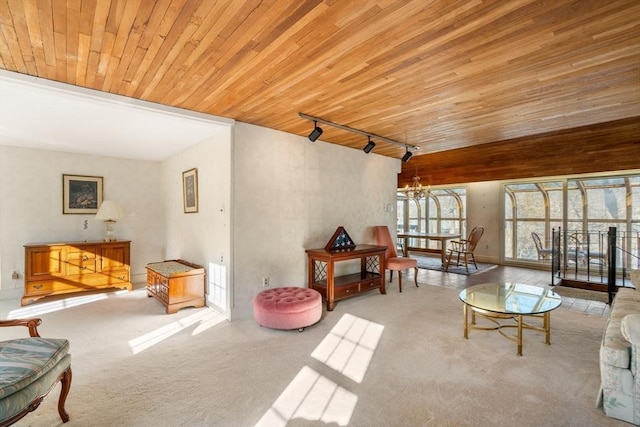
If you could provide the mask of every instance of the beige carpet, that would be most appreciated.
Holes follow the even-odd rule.
[[[457,291],[435,286],[407,286],[401,295],[393,283],[385,296],[375,292],[337,303],[335,311],[324,314],[321,322],[303,332],[262,329],[250,318],[230,323],[220,319],[209,309],[185,309],[174,315],[166,315],[157,301],[147,298],[143,291],[115,295],[93,302],[75,306],[68,300],[68,308],[43,315],[42,335],[70,338],[73,357],[73,382],[67,405],[71,420],[64,426],[386,426],[621,426],[626,424],[605,417],[594,405],[599,385],[598,350],[605,319],[559,308],[552,315],[552,345],[547,346],[541,333],[525,330],[524,356],[517,357],[515,344],[493,331],[471,331],[469,341],[462,338],[462,310]],[[56,411],[57,388],[35,413],[29,415],[16,426],[62,426]]]

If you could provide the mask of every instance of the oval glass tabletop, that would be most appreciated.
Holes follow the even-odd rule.
[[[560,296],[550,289],[539,286],[508,282],[506,283],[488,283],[472,286],[460,292],[459,297],[463,302],[471,307],[496,313],[523,315],[541,314],[555,309],[561,305],[562,300]]]

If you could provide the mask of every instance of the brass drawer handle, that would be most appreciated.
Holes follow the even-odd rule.
[[[36,289],[40,289],[44,286],[41,284],[35,284],[34,287]]]

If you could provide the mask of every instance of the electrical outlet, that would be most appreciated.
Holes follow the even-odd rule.
[[[20,277],[20,275],[18,271],[14,271],[12,274],[12,279],[14,280],[18,280]]]
[[[264,287],[268,287],[269,285],[269,278],[267,277],[263,277],[262,282],[262,286]]]

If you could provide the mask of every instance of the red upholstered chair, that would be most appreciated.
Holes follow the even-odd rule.
[[[390,270],[390,282],[392,281],[393,271],[398,271],[399,281],[399,291],[402,292],[402,271],[412,268],[414,269],[414,279],[416,287],[418,287],[417,278],[418,269],[417,264],[417,260],[409,257],[398,257],[396,250],[396,246],[391,237],[391,235],[387,226],[375,226],[375,236],[377,245],[388,246],[385,255],[385,263],[386,269]]]

